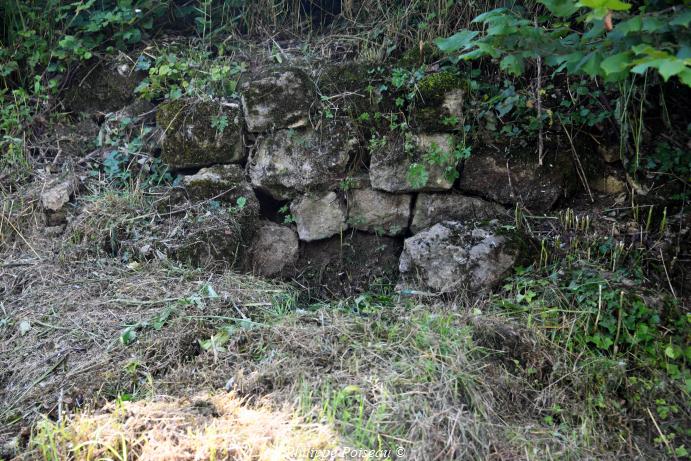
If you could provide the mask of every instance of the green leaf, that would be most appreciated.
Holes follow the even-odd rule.
[[[427,183],[429,178],[429,174],[427,170],[424,165],[417,163],[411,164],[407,173],[407,181],[412,187],[416,189],[424,187]]]
[[[600,75],[602,71],[601,67],[602,57],[599,52],[592,52],[583,59],[582,62],[577,65],[577,68],[579,68],[584,72],[591,77],[594,77]]]
[[[120,340],[123,345],[128,345],[134,342],[135,341],[137,336],[136,331],[137,326],[135,325],[136,326],[131,326],[126,328],[122,333],[120,336]]]
[[[505,71],[512,75],[517,76],[521,75],[523,71],[523,59],[515,55],[506,55],[500,62],[500,68]]]
[[[670,77],[678,74],[686,68],[684,61],[675,59],[667,59],[662,62],[658,69],[660,74],[666,82]]]
[[[687,68],[682,71],[682,72],[678,74],[678,77],[682,83],[689,87],[691,87],[691,69]]]
[[[464,50],[470,47],[474,38],[478,35],[477,31],[463,30],[447,38],[434,40],[439,50],[446,53],[454,52],[462,49]]]
[[[616,25],[611,35],[624,36],[630,33],[635,32],[640,32],[642,29],[642,18],[639,16],[635,16],[631,18]]]
[[[508,10],[505,8],[496,8],[498,9],[491,10],[485,13],[479,15],[475,17],[472,21],[474,23],[486,22],[487,21],[504,15]]]
[[[622,72],[626,70],[632,62],[631,59],[631,53],[627,51],[625,52],[619,53],[608,57],[601,62],[600,67],[604,70],[606,75],[614,74]]]
[[[688,9],[675,15],[671,21],[669,21],[669,25],[676,26],[688,27],[688,26],[691,21],[691,10]]]
[[[662,32],[668,30],[669,28],[668,24],[660,19],[659,18],[647,16],[643,18],[642,23],[642,31],[647,32]]]
[[[626,11],[630,9],[632,5],[621,1],[622,0],[582,0],[576,5],[590,8],[594,10],[600,9],[616,11]]]
[[[577,3],[572,0],[537,0],[542,4],[549,9],[552,14],[559,17],[568,17],[574,14],[578,9]]]
[[[678,346],[670,344],[665,349],[665,354],[668,358],[672,359],[676,359],[681,356],[681,348]]]

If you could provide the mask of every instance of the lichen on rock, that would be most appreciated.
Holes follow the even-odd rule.
[[[464,104],[468,86],[466,80],[451,72],[443,71],[424,77],[418,84],[419,100],[412,114],[412,125],[420,131],[435,132],[447,132],[458,128],[459,124],[463,122],[464,116]]]
[[[354,189],[348,195],[348,205],[349,209],[348,222],[352,228],[384,235],[396,236],[404,233],[407,229],[410,216],[411,194],[394,194],[368,189]]]
[[[430,290],[437,293],[449,293],[460,290],[477,291],[490,288],[498,283],[514,265],[520,255],[519,247],[513,244],[513,237],[502,232],[493,224],[462,223],[451,221],[444,221],[405,240],[399,266],[402,279],[398,287],[402,290]]]
[[[258,207],[258,201],[252,188],[246,180],[244,170],[238,165],[232,164],[230,165],[217,165],[202,169],[194,175],[187,175],[181,176],[180,183],[185,190],[190,200],[197,201],[212,199],[233,204],[237,203],[238,199],[243,198],[246,206],[254,206]]]
[[[464,163],[459,184],[460,190],[506,205],[522,204],[534,212],[544,212],[552,209],[559,199],[567,196],[574,190],[576,177],[575,168],[570,153],[563,150],[557,150],[548,154],[545,158],[542,166],[538,165],[537,155],[515,155],[506,156],[497,152],[477,149]]]
[[[339,196],[333,192],[317,195],[309,194],[301,197],[292,203],[290,207],[290,211],[296,222],[298,234],[301,240],[306,241],[312,241],[327,238],[345,231],[347,227],[346,220],[347,213],[345,205]]]
[[[441,194],[419,193],[416,199],[411,226],[411,232],[416,233],[440,222],[451,220],[463,222],[474,222],[499,218],[507,216],[507,210],[500,205],[477,198],[454,193],[448,194]]]
[[[357,142],[357,138],[351,126],[344,120],[335,120],[324,125],[318,130],[308,128],[304,130],[281,130],[264,136],[258,140],[255,152],[251,155],[248,165],[249,176],[252,184],[264,190],[277,199],[287,199],[311,190],[326,190],[335,188],[345,172],[346,165]]]
[[[220,100],[204,100],[189,98],[165,102],[159,106],[157,114],[157,123],[163,132],[162,159],[172,170],[209,166],[215,164],[228,164],[242,161],[244,154],[242,140],[242,115],[238,103]]]

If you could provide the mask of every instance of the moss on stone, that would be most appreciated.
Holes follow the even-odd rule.
[[[93,71],[89,65],[87,75],[77,75],[75,79],[76,84],[69,88],[66,92],[64,100],[66,106],[70,111],[90,113],[95,112],[111,112],[121,109],[133,101],[135,96],[134,91],[137,85],[144,77],[141,73],[130,72],[126,66],[119,70],[116,62],[99,64]]]
[[[419,93],[425,105],[428,106],[442,102],[446,93],[458,89],[465,90],[467,87],[467,82],[459,76],[449,71],[444,71],[432,74],[425,77],[418,82],[418,87]]]
[[[248,129],[252,132],[262,132],[284,128],[296,128],[308,125],[310,109],[316,99],[314,84],[308,75],[301,69],[293,67],[279,67],[265,70],[243,82],[240,86],[245,117]]]
[[[189,98],[166,102],[160,105],[157,114],[157,124],[164,130],[165,136],[163,144],[162,160],[173,169],[200,167],[216,164],[227,164],[241,161],[243,156],[241,137],[242,118],[239,107],[225,104],[218,101],[202,101]],[[222,131],[212,125],[216,117],[224,117],[227,124]]]

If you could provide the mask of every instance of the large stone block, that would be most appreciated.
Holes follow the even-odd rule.
[[[418,232],[440,222],[450,220],[463,222],[488,220],[507,216],[507,210],[498,204],[486,201],[479,198],[466,196],[458,194],[438,194],[420,193],[417,197],[414,209],[411,230],[414,234]]]
[[[459,184],[460,190],[506,205],[522,204],[535,213],[551,210],[560,198],[565,197],[574,189],[576,174],[570,153],[566,151],[559,151],[546,155],[542,166],[538,166],[537,159],[532,156],[505,156],[499,153],[489,152],[474,153],[465,161]]]
[[[310,190],[322,190],[334,188],[342,178],[351,152],[358,142],[353,129],[343,122],[332,122],[318,130],[309,129],[303,130],[282,130],[262,137],[249,161],[248,167],[251,183],[256,187],[260,187],[277,199],[287,199]]]
[[[400,259],[399,268],[402,278],[399,288],[403,290],[428,290],[439,293],[448,293],[460,290],[478,291],[492,287],[502,279],[514,265],[520,253],[520,246],[514,241],[515,237],[500,234],[497,228],[491,225],[479,226],[451,221],[446,221],[405,240],[403,252]]]
[[[300,69],[289,68],[266,71],[240,84],[241,99],[247,127],[250,132],[264,132],[276,129],[306,127],[309,123],[309,113],[311,105],[317,100],[314,85],[306,73]]]
[[[238,104],[225,101],[211,100],[207,101],[188,98],[163,103],[158,107],[157,122],[163,133],[162,153],[161,158],[171,169],[196,168],[219,164],[225,164],[242,162],[244,154],[242,139],[242,120],[241,111]]]
[[[410,194],[392,194],[371,189],[355,189],[350,192],[348,203],[349,208],[348,221],[352,228],[376,233],[382,235],[388,235],[393,236],[402,234],[407,230],[410,216],[411,198]]]
[[[300,239],[306,241],[310,241],[324,239],[343,232],[346,228],[346,208],[344,203],[336,193],[331,192],[321,195],[306,195],[293,202],[290,207],[291,213],[295,221]]]
[[[454,182],[456,170],[459,162],[453,154],[455,148],[453,135],[448,134],[421,134],[413,137],[412,142],[407,142],[400,136],[388,136],[383,143],[372,151],[369,174],[371,183],[373,188],[395,193],[421,191],[439,191],[451,189]],[[427,180],[422,184],[412,184],[409,172],[413,164],[423,165]],[[428,160],[432,157],[445,159],[440,162]]]

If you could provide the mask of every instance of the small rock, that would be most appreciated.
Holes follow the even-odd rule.
[[[597,178],[591,182],[591,186],[595,191],[607,194],[618,194],[626,191],[626,183],[618,178],[612,175],[602,178]]]
[[[410,215],[411,196],[407,194],[400,195],[377,191],[372,189],[355,189],[349,195],[349,224],[354,228],[379,234],[393,236],[402,234],[408,227]]]
[[[256,149],[249,162],[248,169],[251,182],[254,186],[262,188],[277,199],[287,199],[310,190],[327,190],[335,187],[343,176],[351,152],[357,143],[357,138],[352,128],[342,119],[327,124],[318,131],[310,129],[302,130],[281,130],[261,138]]]
[[[607,163],[615,163],[620,161],[619,146],[614,147],[612,146],[598,145],[597,150],[603,160]]]
[[[499,234],[493,225],[479,226],[446,220],[405,240],[399,264],[402,279],[399,289],[428,289],[440,293],[448,293],[463,289],[474,291],[490,288],[500,281],[516,262],[519,255],[519,247],[510,237]]]
[[[256,231],[255,238],[250,251],[252,263],[252,271],[257,274],[265,276],[274,276],[282,273],[297,261],[299,245],[297,233],[289,227],[267,221],[262,223]]]
[[[306,195],[298,199],[291,204],[290,209],[296,223],[300,240],[307,241],[312,241],[327,238],[340,233],[346,229],[346,208],[335,192],[330,192],[320,196]]]
[[[162,150],[161,159],[173,170],[188,168],[196,168],[220,164],[240,163],[244,158],[244,153],[242,141],[242,120],[241,111],[238,104],[225,101],[210,101],[188,98],[165,102],[159,106],[157,114],[157,123],[163,133]]]
[[[488,220],[502,217],[507,215],[507,210],[500,205],[477,198],[456,194],[438,194],[420,193],[417,197],[413,214],[413,219],[411,225],[411,232],[416,233],[442,221],[450,220],[463,222]]]
[[[420,134],[412,139],[414,152],[406,152],[405,141],[399,136],[389,136],[382,147],[375,149],[372,153],[369,173],[371,183],[373,188],[389,192],[440,191],[449,189],[453,186],[454,178],[447,173],[456,169],[458,164],[453,155],[454,143],[453,136],[448,134]],[[424,185],[414,187],[409,181],[408,173],[412,164],[423,165],[428,175],[428,179]],[[432,165],[424,161],[424,156],[433,150],[440,150],[448,160],[448,165]]]
[[[316,98],[314,86],[305,72],[299,69],[289,68],[288,69],[269,71],[262,74],[255,79],[247,81],[241,84],[240,89],[243,109],[248,130],[252,132],[264,132],[276,129],[306,127],[309,123],[309,110]]]
[[[46,186],[40,195],[42,205],[45,210],[55,212],[60,211],[70,200],[70,198],[76,189],[75,180],[72,178],[57,182],[55,182]]]

